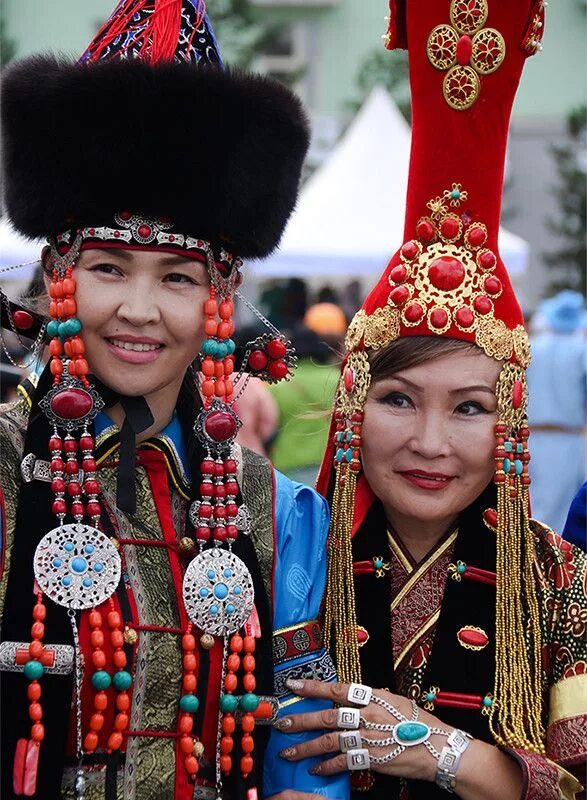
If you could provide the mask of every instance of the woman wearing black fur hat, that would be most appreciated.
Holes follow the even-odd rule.
[[[288,677],[335,677],[316,622],[324,586],[327,513],[317,494],[276,474],[267,461],[234,445],[239,422],[232,408],[234,360],[232,311],[242,257],[264,257],[276,246],[295,200],[301,165],[308,142],[307,123],[298,101],[287,89],[264,78],[223,71],[202,2],[123,0],[77,65],[46,56],[10,66],[2,82],[6,205],[14,226],[24,235],[49,238],[43,258],[50,301],[49,362],[31,399],[0,409],[2,517],[0,575],[0,679],[2,706],[2,797],[159,800],[165,798],[256,798],[294,787],[332,797],[344,796],[347,783],[308,776],[308,764],[296,767],[277,758],[283,735],[266,727],[283,708],[308,708],[285,685]],[[246,369],[273,381],[287,376],[294,362],[287,344],[274,329],[247,349]],[[22,310],[9,323],[27,328]]]

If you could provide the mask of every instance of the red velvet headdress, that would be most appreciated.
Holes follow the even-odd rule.
[[[369,354],[404,336],[439,336],[469,341],[504,364],[497,387],[499,421],[496,427],[496,479],[499,506],[490,515],[498,540],[497,569],[503,586],[507,585],[507,547],[516,549],[515,535],[526,558],[531,560],[528,525],[528,466],[525,369],[530,358],[528,337],[524,329],[522,313],[497,247],[504,168],[510,112],[526,57],[539,49],[544,17],[543,0],[402,0],[391,0],[387,48],[408,47],[412,104],[412,137],[404,241],[349,326],[346,342],[347,350],[333,416],[330,439],[317,486],[322,493],[333,492],[329,582],[325,628],[336,648],[340,679],[358,681],[361,673],[355,636],[349,634],[355,627],[351,543],[374,499],[361,468],[360,445],[364,403],[370,383]],[[508,741],[524,736],[525,721],[509,716],[507,676],[496,670],[496,695],[504,700],[497,727]],[[539,748],[542,737],[539,720],[525,739],[527,746]],[[520,601],[503,588],[497,613]],[[539,678],[532,664],[520,678],[536,689]],[[524,630],[511,632],[517,645],[524,647]],[[539,641],[533,640],[530,650],[539,653]],[[346,596],[332,599],[341,586]],[[519,583],[519,574],[511,582],[511,592]],[[527,598],[529,608],[534,608],[535,595]],[[498,651],[507,644],[497,641]]]

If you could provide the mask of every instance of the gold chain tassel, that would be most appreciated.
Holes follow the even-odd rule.
[[[331,526],[328,547],[328,573],[324,630],[326,646],[329,650],[333,642],[339,681],[361,683],[361,672],[357,631],[352,549],[352,529],[357,475],[347,470],[344,478],[340,477],[344,468],[338,465],[335,469],[335,487],[333,499]]]
[[[544,730],[542,718],[542,699],[541,635],[534,542],[534,537],[529,525],[529,495],[526,483],[519,474],[508,478],[498,464],[497,474],[501,482],[497,482],[496,629],[496,665],[493,707],[490,722],[492,734],[499,744],[544,753]],[[525,420],[519,432],[526,431]],[[495,429],[506,428],[501,422]],[[525,446],[526,435],[521,438]]]

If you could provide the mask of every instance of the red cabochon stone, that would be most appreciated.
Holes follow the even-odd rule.
[[[394,304],[398,306],[404,304],[408,300],[410,295],[407,286],[398,286],[390,292],[390,298]]]
[[[461,643],[470,646],[482,648],[486,646],[489,642],[488,636],[483,631],[475,630],[472,628],[465,627],[456,634]]]
[[[431,312],[430,319],[430,323],[434,328],[441,329],[447,324],[448,320],[448,315],[447,311],[443,309],[438,308]]]
[[[432,284],[437,288],[443,291],[450,291],[459,287],[463,281],[465,276],[465,271],[461,262],[456,258],[449,256],[440,256],[433,261],[428,270],[428,276]]]
[[[424,309],[421,304],[415,302],[409,304],[406,308],[404,312],[405,318],[411,323],[415,323],[419,322],[422,318],[424,314]]]
[[[434,239],[436,234],[434,224],[428,219],[423,219],[418,222],[416,228],[416,232],[419,240],[424,243],[428,243]]]
[[[402,283],[406,280],[407,276],[407,272],[406,268],[402,265],[398,265],[391,269],[389,277],[393,282],[398,284]]]
[[[462,35],[457,43],[456,52],[457,63],[462,66],[468,65],[470,61],[472,53],[472,39],[467,35]]]
[[[236,432],[236,422],[232,415],[222,411],[215,411],[208,416],[204,424],[206,433],[215,441],[225,441],[231,438]]]
[[[51,410],[59,417],[63,419],[78,419],[83,417],[91,411],[93,403],[91,396],[85,391],[81,389],[71,388],[73,389],[65,389],[57,393],[51,400]]]

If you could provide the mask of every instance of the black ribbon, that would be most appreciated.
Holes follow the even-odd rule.
[[[134,473],[135,467],[136,435],[153,425],[154,419],[151,411],[144,397],[132,397],[120,396],[120,402],[125,413],[125,419],[120,434],[119,464],[117,478],[117,507],[125,513],[133,515],[136,511],[136,489]]]

